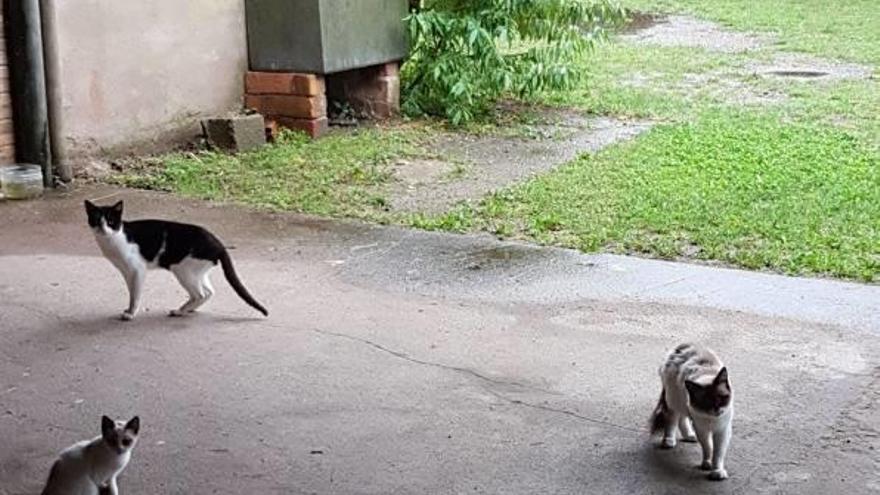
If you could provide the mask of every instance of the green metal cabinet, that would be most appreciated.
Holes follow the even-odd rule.
[[[408,0],[245,0],[250,71],[278,71],[329,74],[403,59],[407,53],[408,43],[403,19],[407,14]]]

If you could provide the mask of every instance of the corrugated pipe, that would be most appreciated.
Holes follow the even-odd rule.
[[[49,127],[51,158],[54,172],[61,181],[66,183],[72,181],[72,171],[67,158],[64,135],[62,108],[61,75],[61,64],[59,56],[57,28],[56,0],[40,0],[40,8],[45,76],[46,93]]]
[[[39,0],[4,1],[4,16],[7,47],[16,152],[17,162],[42,165],[45,185],[51,187],[53,183],[45,74],[43,59],[43,46]]]

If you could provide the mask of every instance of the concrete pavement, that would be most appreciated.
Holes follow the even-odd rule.
[[[484,237],[446,235],[243,210],[144,192],[94,187],[40,201],[0,204],[0,494],[38,494],[55,454],[72,442],[98,434],[100,416],[142,416],[142,438],[119,485],[128,494],[341,493],[609,493],[880,493],[880,287],[773,275],[503,243]],[[236,297],[217,270],[213,278],[218,294],[197,316],[175,320],[164,315],[186,297],[169,273],[150,272],[142,315],[131,323],[113,319],[128,301],[120,275],[100,254],[85,224],[82,198],[126,199],[128,218],[156,217],[201,223],[229,243],[242,280],[271,311],[265,320]],[[696,470],[700,447],[685,444],[673,451],[656,450],[648,440],[644,425],[660,389],[655,370],[667,348],[683,340],[702,340],[715,349],[730,368],[737,406],[728,482],[710,483]]]

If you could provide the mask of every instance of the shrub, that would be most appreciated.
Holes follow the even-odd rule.
[[[604,36],[606,26],[623,20],[624,10],[613,0],[412,0],[412,13],[406,18],[411,39],[410,57],[403,67],[403,111],[410,115],[440,115],[456,125],[465,123],[487,113],[499,99],[507,95],[523,98],[544,90],[570,88],[579,83],[582,76],[573,65],[598,39]]]

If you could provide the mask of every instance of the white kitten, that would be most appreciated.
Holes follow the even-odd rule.
[[[691,344],[681,344],[669,353],[664,363],[659,370],[663,388],[651,421],[651,433],[663,431],[662,448],[673,448],[676,444],[676,428],[680,430],[683,441],[699,441],[702,448],[701,470],[710,470],[709,480],[722,480],[729,477],[723,464],[732,434],[733,395],[726,368],[712,351],[704,347]]]
[[[65,449],[53,465],[45,488],[41,495],[118,495],[118,491],[116,479],[129,462],[132,450],[137,441],[139,428],[139,418],[136,416],[127,423],[115,422],[106,416],[102,416],[101,435],[89,441],[81,441]]]

